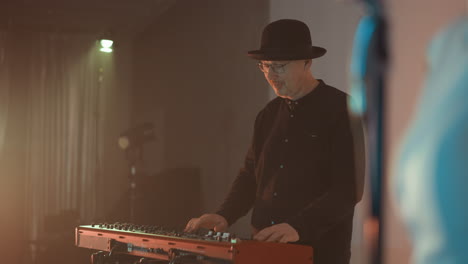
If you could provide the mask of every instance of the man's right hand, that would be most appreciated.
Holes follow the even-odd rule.
[[[214,229],[214,231],[219,232],[223,232],[228,228],[228,224],[226,219],[222,216],[217,214],[204,214],[198,218],[192,218],[187,224],[184,231],[187,232],[192,232],[198,230],[199,228]]]

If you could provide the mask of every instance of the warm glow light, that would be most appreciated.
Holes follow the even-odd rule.
[[[114,50],[112,50],[113,41],[108,39],[104,39],[100,40],[101,47],[100,51],[108,53],[110,53]]]

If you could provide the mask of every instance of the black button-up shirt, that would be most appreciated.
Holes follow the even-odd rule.
[[[256,117],[253,140],[246,157],[244,166],[235,180],[230,192],[217,213],[225,217],[230,225],[248,212],[253,205],[252,226],[258,230],[279,223],[288,223],[299,232],[300,243],[311,245],[315,248],[315,256],[325,256],[320,263],[326,261],[326,252],[332,255],[343,254],[345,259],[349,259],[349,254],[354,206],[361,196],[362,186],[357,186],[356,178],[354,145],[347,105],[347,95],[321,81],[318,86],[308,94],[296,101],[289,100],[278,97],[270,102]]]

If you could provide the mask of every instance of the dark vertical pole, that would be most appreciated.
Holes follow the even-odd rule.
[[[368,155],[369,159],[368,163],[371,192],[371,203],[370,222],[378,226],[378,231],[372,235],[376,237],[366,238],[372,240],[375,244],[371,245],[370,252],[371,263],[376,264],[382,263],[383,256],[384,218],[383,202],[385,189],[384,173],[385,169],[384,163],[385,151],[384,143],[385,136],[384,132],[385,128],[384,116],[385,110],[385,76],[388,59],[387,54],[386,23],[384,15],[382,2],[378,0],[365,0],[368,14],[362,18],[355,35],[351,68],[352,80],[351,89],[351,96],[358,102],[350,105],[354,113],[362,116],[365,121],[367,136]]]
[[[376,193],[374,197],[376,208],[373,208],[372,216],[379,220],[379,229],[377,243],[372,263],[379,264],[383,262],[383,239],[385,235],[384,207],[385,191],[385,157],[386,151],[384,143],[385,143],[385,76],[388,62],[387,51],[387,45],[386,38],[387,34],[386,29],[386,23],[384,19],[381,4],[378,13],[378,21],[376,33],[374,59],[378,65],[376,65],[377,69],[378,69],[375,74],[375,87],[372,88],[376,90],[375,97],[370,99],[375,100],[375,111],[377,116],[376,137],[377,144],[376,151],[376,165],[377,169],[374,176]],[[368,109],[371,111],[374,109]]]

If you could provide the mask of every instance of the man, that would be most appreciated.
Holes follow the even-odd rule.
[[[361,175],[357,175],[356,169],[353,138],[347,108],[347,95],[315,78],[310,71],[313,59],[323,56],[327,52],[324,48],[313,46],[307,25],[297,20],[284,19],[269,24],[263,31],[260,50],[247,52],[250,57],[259,61],[259,67],[278,97],[272,100],[258,115],[255,122],[253,140],[246,157],[244,166],[235,180],[229,194],[217,212],[192,219],[187,223],[186,231],[190,232],[202,227],[221,232],[254,207],[251,222],[255,240],[275,242],[294,242],[312,246],[314,250],[314,264],[349,263],[352,225],[355,204],[360,200],[362,194]]]

